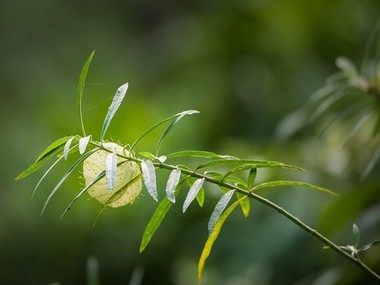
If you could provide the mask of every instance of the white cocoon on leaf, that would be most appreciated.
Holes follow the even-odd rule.
[[[106,177],[104,177],[90,187],[87,191],[90,196],[105,205],[116,208],[132,203],[142,190],[142,177],[140,168],[138,164],[119,157],[114,186],[112,192],[108,189]],[[109,152],[102,150],[98,150],[83,161],[83,174],[86,186],[90,184],[100,174],[106,169],[106,159]],[[103,143],[104,147],[119,154],[130,155],[130,153],[121,146],[115,143]]]

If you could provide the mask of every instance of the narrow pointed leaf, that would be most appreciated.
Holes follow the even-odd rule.
[[[143,176],[144,183],[151,197],[156,201],[158,201],[157,187],[156,184],[156,177],[154,164],[149,160],[143,160],[141,163],[141,168]]]
[[[50,159],[50,158],[58,153],[62,147],[62,144],[58,149],[57,147],[54,151],[47,153],[49,154],[44,155],[44,157],[38,160],[21,173],[15,178],[15,180],[19,180],[24,178],[28,176],[37,170]]]
[[[47,156],[50,156],[50,154],[61,147],[71,138],[70,136],[66,136],[66,137],[61,138],[57,140],[52,143],[40,154],[36,160],[36,162],[37,162],[43,159]]]
[[[97,183],[100,180],[104,177],[105,177],[106,171],[104,170],[101,172],[100,172],[98,176],[90,183],[83,188],[75,197],[69,204],[64,211],[61,216],[61,218],[63,217],[75,202],[76,201],[91,187]],[[92,150],[91,152],[93,152]]]
[[[106,169],[106,177],[108,190],[111,192],[112,191],[114,187],[116,174],[117,168],[117,157],[116,152],[111,152],[113,153],[109,153],[106,158],[106,165],[105,163]]]
[[[135,140],[130,149],[133,150],[136,145],[146,136],[155,129],[165,123],[177,117],[182,115],[184,113],[189,113],[187,114],[194,113],[192,114],[199,113],[199,111],[193,110],[188,110],[174,115],[162,120],[155,124],[144,132],[144,133]]]
[[[198,279],[199,283],[202,279],[202,276],[205,263],[212,249],[213,245],[215,242],[220,233],[222,227],[228,217],[233,211],[241,202],[241,200],[248,198],[246,196],[236,201],[228,207],[220,217],[216,224],[213,230],[209,236],[205,244],[200,258],[198,264]]]
[[[354,223],[352,227],[353,241],[353,245],[355,249],[357,249],[359,245],[360,239],[360,234],[358,226],[355,224]]]
[[[268,168],[277,167],[287,169],[291,169],[296,170],[303,171],[303,169],[297,166],[286,164],[281,162],[273,161],[252,160],[248,159],[240,159],[233,158],[229,159],[218,159],[207,162],[202,164],[197,167],[197,169],[207,168],[208,167],[224,165],[241,164],[250,164],[253,166],[251,167],[260,168]]]
[[[173,203],[175,203],[175,191],[180,179],[181,175],[181,170],[179,169],[174,169],[170,174],[167,182],[166,189],[166,196],[169,201]]]
[[[229,191],[222,195],[222,196],[217,203],[210,217],[208,224],[208,229],[209,235],[211,234],[214,229],[215,226],[221,215],[225,209],[229,202],[231,198],[235,191],[236,190],[229,190]]]
[[[156,151],[156,155],[158,155],[159,150],[162,143],[164,139],[172,129],[184,116],[189,115],[198,114],[199,112],[200,111],[192,110],[188,110],[180,113],[176,114],[177,118],[171,123],[160,138],[157,145]]]
[[[248,199],[242,199],[240,203],[240,205],[243,215],[247,218],[250,212],[250,200]],[[236,195],[239,200],[244,197],[247,196],[238,192],[236,192]]]
[[[185,150],[187,151],[183,151],[172,153],[167,155],[168,158],[183,157],[190,157],[207,158],[221,158],[221,156],[217,154],[210,152],[206,151],[190,150]]]
[[[89,156],[97,150],[98,149],[94,149],[90,151],[81,156],[69,169],[64,175],[54,188],[48,197],[43,207],[41,214],[44,212],[47,206],[51,199],[57,191],[59,188],[73,171]]]
[[[183,213],[185,212],[193,200],[194,200],[202,186],[205,180],[204,178],[200,178],[195,181],[189,190],[187,196],[183,205]]]
[[[303,182],[295,181],[283,180],[279,180],[277,181],[265,182],[257,185],[251,188],[251,191],[255,191],[261,189],[265,189],[279,187],[290,186],[301,187],[319,191],[327,193],[334,196],[338,196],[336,193],[328,189],[311,184]]]
[[[198,193],[196,197],[198,204],[201,207],[203,207],[205,198],[205,192],[204,187],[200,187],[202,188],[198,191]]]
[[[371,248],[373,246],[380,246],[380,239],[379,239],[364,246],[359,249],[358,252],[367,250]]]
[[[257,168],[251,168],[248,176],[248,180],[247,185],[249,190],[253,185],[253,184],[255,181],[257,174]]]
[[[79,153],[82,154],[84,153],[90,140],[91,136],[91,135],[88,136],[80,138],[79,143]]]
[[[105,135],[112,119],[120,106],[128,89],[128,83],[123,84],[125,85],[120,86],[117,90],[115,94],[112,102],[108,110],[108,112],[105,118],[102,129],[100,137],[100,140],[103,141]]]
[[[256,169],[256,165],[254,164],[248,164],[244,165],[240,165],[236,167],[235,167],[227,172],[224,176],[225,177],[227,177],[233,174],[241,172],[247,170]]]
[[[153,236],[162,222],[167,213],[172,205],[172,204],[168,199],[166,196],[160,203],[158,207],[157,207],[144,232],[140,246],[139,253],[143,252],[150,242]]]
[[[65,144],[63,154],[64,159],[67,160],[67,159],[69,152],[71,144],[75,137],[74,136],[72,137],[68,140],[67,141]]]
[[[88,58],[85,63],[83,67],[79,78],[77,90],[77,102],[79,113],[80,120],[82,131],[82,135],[86,137],[86,135],[83,118],[82,107],[82,100],[84,89],[84,87],[88,71],[90,65],[95,52],[96,51],[93,51]]]

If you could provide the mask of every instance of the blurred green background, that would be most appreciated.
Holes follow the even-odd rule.
[[[47,196],[70,163],[63,164],[44,181],[35,197],[31,199],[33,189],[39,178],[38,173],[21,181],[14,181],[14,177],[31,164],[45,147],[57,138],[80,132],[76,103],[76,84],[83,63],[94,48],[96,53],[88,75],[84,98],[84,117],[88,132],[98,137],[104,116],[117,87],[128,80],[130,87],[126,99],[110,127],[107,139],[129,143],[155,122],[180,111],[191,109],[200,110],[200,114],[186,119],[170,134],[163,147],[163,152],[191,149],[201,149],[242,157],[284,161],[304,167],[309,171],[302,174],[282,171],[271,175],[314,183],[335,190],[341,197],[335,198],[301,189],[276,190],[265,195],[339,243],[344,245],[351,242],[350,229],[354,221],[360,226],[363,244],[380,237],[379,206],[379,167],[363,182],[354,167],[346,167],[348,153],[310,133],[295,140],[281,141],[274,134],[282,118],[306,102],[310,94],[323,85],[325,78],[336,70],[334,59],[342,54],[359,63],[366,43],[379,18],[380,2],[375,0],[304,1],[300,0],[264,1],[41,1],[0,1],[0,78],[2,137],[1,149],[0,236],[0,284],[196,284],[196,264],[207,236],[207,222],[217,197],[209,197],[204,208],[199,210],[194,204],[184,216],[178,204],[173,208],[146,251],[138,254],[139,243],[144,229],[156,205],[146,194],[130,207],[106,210],[93,228],[91,227],[101,206],[93,200],[82,198],[62,220],[60,214],[82,185],[79,173],[67,181],[41,217],[40,212]],[[254,202],[251,214],[247,220],[237,211],[228,220],[206,265],[203,284],[372,284],[361,271],[333,252],[322,250],[322,244],[275,212]],[[380,272],[380,249],[374,249],[362,258]],[[141,143],[139,150],[153,151],[157,137],[153,136]],[[162,172],[160,180],[163,184],[168,173]]]

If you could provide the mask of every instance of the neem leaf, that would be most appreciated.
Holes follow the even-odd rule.
[[[194,200],[202,186],[205,180],[205,178],[200,178],[195,181],[189,190],[187,196],[183,205],[183,213],[185,212],[193,200]]]
[[[123,84],[125,85],[120,86],[117,90],[115,94],[112,102],[108,110],[108,112],[105,118],[102,129],[100,137],[101,142],[103,140],[111,121],[122,102],[126,93],[128,89],[128,83]]]
[[[79,78],[77,90],[77,102],[79,113],[80,120],[82,131],[82,136],[86,136],[84,125],[82,110],[82,100],[84,89],[84,87],[88,71],[90,65],[95,52],[96,51],[93,51],[88,58],[85,63],[83,67]]]
[[[202,279],[202,276],[205,263],[207,259],[210,254],[212,247],[218,236],[224,223],[228,217],[236,207],[240,204],[242,200],[247,198],[247,196],[245,196],[240,199],[236,201],[227,208],[220,217],[218,221],[216,223],[213,230],[209,236],[205,244],[200,258],[198,264],[198,279],[199,283]]]
[[[178,185],[181,174],[181,170],[177,168],[177,169],[172,170],[172,171],[169,176],[166,187],[166,196],[170,202],[175,203],[175,192],[177,185]]]
[[[352,227],[353,241],[353,245],[354,249],[357,249],[359,245],[360,239],[360,234],[358,226],[355,224],[354,223]]]
[[[108,190],[111,192],[112,191],[114,187],[116,174],[117,166],[117,156],[115,151],[112,151],[114,152],[108,154],[106,158],[105,168],[106,172],[106,177]]]
[[[257,185],[251,188],[251,191],[255,191],[260,189],[264,189],[277,187],[290,186],[302,187],[327,193],[334,196],[338,196],[336,193],[328,189],[311,184],[303,182],[295,181],[283,180],[279,180],[277,181],[265,182]]]
[[[90,140],[91,136],[91,135],[88,136],[80,138],[79,143],[79,153],[82,154],[84,153]]]
[[[235,191],[236,190],[229,190],[229,191],[222,195],[218,202],[217,203],[210,217],[208,224],[208,231],[210,235],[212,232],[223,211],[224,211],[231,198]]]
[[[156,184],[156,177],[154,164],[149,160],[143,160],[141,163],[141,168],[143,176],[144,183],[148,191],[152,198],[156,201],[158,201],[157,187]]]

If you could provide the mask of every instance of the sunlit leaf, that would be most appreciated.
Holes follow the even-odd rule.
[[[84,153],[90,140],[91,136],[91,135],[88,136],[80,138],[79,143],[79,153],[82,154]]]
[[[149,160],[143,160],[141,163],[141,168],[145,185],[151,197],[156,201],[158,201],[157,187],[156,184],[156,177],[154,164]]]
[[[236,195],[239,201],[240,199],[241,199],[240,206],[244,217],[248,217],[248,216],[250,212],[250,200],[248,199],[242,199],[240,198],[245,198],[243,197],[247,195],[245,195],[238,192],[236,192]]]
[[[82,130],[82,135],[86,137],[86,135],[83,118],[82,105],[82,100],[84,89],[84,87],[88,71],[90,65],[95,52],[96,51],[93,51],[88,58],[85,63],[83,67],[79,78],[77,90],[77,104],[79,112],[80,121]]]
[[[94,149],[82,155],[70,168],[63,176],[61,179],[54,188],[48,197],[45,203],[41,212],[42,215],[51,199],[57,191],[59,188],[73,171],[89,156],[97,150],[98,149]]]
[[[360,234],[358,226],[355,224],[354,223],[352,227],[353,241],[353,245],[355,249],[357,249],[359,245],[360,239]]]
[[[115,151],[112,151],[114,152],[108,154],[106,158],[106,163],[105,165],[107,185],[109,191],[111,192],[113,189],[115,184],[115,180],[117,168],[117,156]]]
[[[172,170],[172,171],[169,176],[166,186],[166,196],[170,202],[175,203],[175,191],[180,179],[181,175],[181,170],[177,168],[177,169]]]
[[[102,132],[101,130],[100,140],[103,141],[104,137],[112,119],[120,106],[128,89],[128,83],[123,84],[125,85],[120,86],[117,90],[115,94],[112,102],[108,110],[108,112],[103,123]]]
[[[216,240],[219,235],[223,225],[228,217],[232,212],[241,202],[241,200],[248,198],[246,196],[236,201],[227,208],[220,217],[216,224],[215,225],[213,230],[209,236],[205,244],[200,258],[198,264],[198,279],[199,283],[202,279],[202,276],[205,263],[209,255]]]
[[[183,213],[185,212],[193,200],[194,200],[202,186],[205,180],[204,178],[200,178],[195,181],[189,190],[184,203],[183,206]]]
[[[67,160],[67,159],[71,145],[72,142],[75,138],[75,136],[71,137],[70,140],[69,138],[65,144],[63,154],[64,159]]]
[[[279,187],[290,186],[301,187],[319,191],[327,193],[334,196],[338,196],[336,193],[328,189],[308,183],[296,181],[282,180],[277,180],[279,181],[274,181],[266,182],[259,184],[251,188],[251,191],[256,191],[262,189],[274,188]]]
[[[222,195],[222,196],[217,203],[210,217],[208,224],[208,231],[210,235],[213,230],[214,230],[215,225],[228,204],[231,198],[235,191],[236,190],[229,190],[229,191]]]

